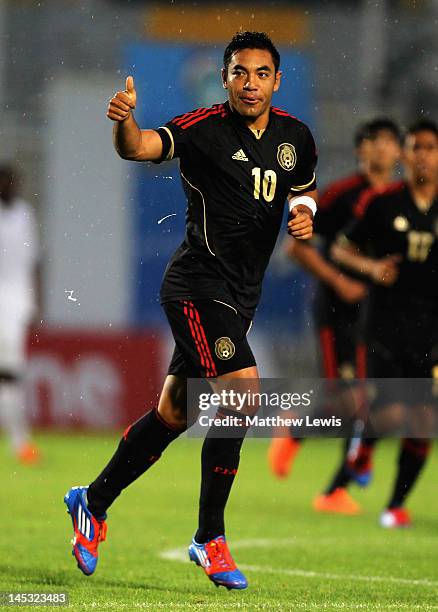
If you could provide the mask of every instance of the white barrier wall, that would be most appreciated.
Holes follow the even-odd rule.
[[[88,73],[86,77],[77,74],[54,78],[48,100],[50,111],[46,137],[47,149],[48,188],[42,232],[47,251],[44,255],[45,273],[45,299],[48,324],[60,324],[64,327],[120,326],[128,322],[130,297],[130,226],[128,183],[129,163],[118,158],[112,146],[112,124],[105,116],[108,99],[117,85],[115,81]]]

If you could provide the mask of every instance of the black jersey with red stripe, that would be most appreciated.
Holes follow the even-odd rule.
[[[184,240],[172,257],[167,267],[161,289],[161,302],[183,299],[219,299],[231,304],[248,318],[252,317],[260,297],[262,280],[280,229],[285,202],[289,193],[297,195],[316,188],[314,169],[317,157],[313,138],[307,126],[281,109],[271,108],[268,127],[260,134],[256,134],[248,128],[242,117],[232,110],[227,102],[208,108],[201,108],[175,118],[157,130],[163,142],[163,153],[161,161],[179,157],[182,183],[187,198],[186,231]]]
[[[420,304],[438,313],[438,197],[427,210],[422,210],[415,202],[407,182],[399,182],[379,194],[375,194],[359,203],[356,211],[358,218],[346,233],[347,238],[356,244],[366,253],[375,258],[379,259],[389,255],[396,254],[400,256],[399,272],[396,282],[391,286],[374,285],[372,305],[378,309],[382,308],[392,313],[398,308],[409,308],[409,304]]]
[[[319,200],[318,211],[315,217],[314,230],[323,240],[322,251],[325,258],[330,259],[330,250],[338,235],[350,225],[354,218],[354,209],[358,200],[372,189],[368,180],[363,174],[355,173],[334,182],[329,185],[322,194]],[[323,282],[319,281],[314,304],[314,314],[318,327],[331,326],[336,330],[348,321],[349,328],[359,317],[359,304],[346,304],[339,298],[332,288]],[[351,276],[355,276],[350,270],[342,268],[343,273]]]
[[[367,178],[363,175],[357,173],[341,179],[330,184],[320,196],[318,208],[318,213],[315,218],[314,231],[324,239],[324,253],[328,256],[332,244],[335,240],[338,234],[348,226],[354,218],[354,208],[361,194],[370,189],[370,184]]]

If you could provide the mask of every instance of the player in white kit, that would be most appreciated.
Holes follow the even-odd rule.
[[[31,442],[29,424],[26,412],[24,387],[23,383],[26,365],[26,353],[25,349],[28,330],[37,313],[38,271],[39,251],[37,225],[33,209],[30,204],[17,196],[17,176],[13,167],[2,165],[0,169],[0,424],[8,437],[13,451],[22,463],[35,463],[39,458],[38,448]]]

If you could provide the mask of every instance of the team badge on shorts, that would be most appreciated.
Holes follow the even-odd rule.
[[[220,337],[215,342],[215,352],[218,358],[222,360],[226,360],[230,359],[234,356],[235,352],[235,346],[229,337]]]
[[[293,170],[295,166],[297,161],[297,157],[295,148],[292,144],[288,143],[283,143],[278,146],[277,155],[277,159],[279,164],[284,170],[289,171]]]

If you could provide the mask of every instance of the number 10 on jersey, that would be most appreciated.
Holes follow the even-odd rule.
[[[260,192],[262,187],[262,193],[263,197],[266,202],[270,202],[274,199],[275,195],[277,179],[276,173],[272,170],[268,170],[264,171],[262,179],[262,170],[259,166],[252,169],[252,175],[254,178],[254,198],[259,201],[260,197]]]

